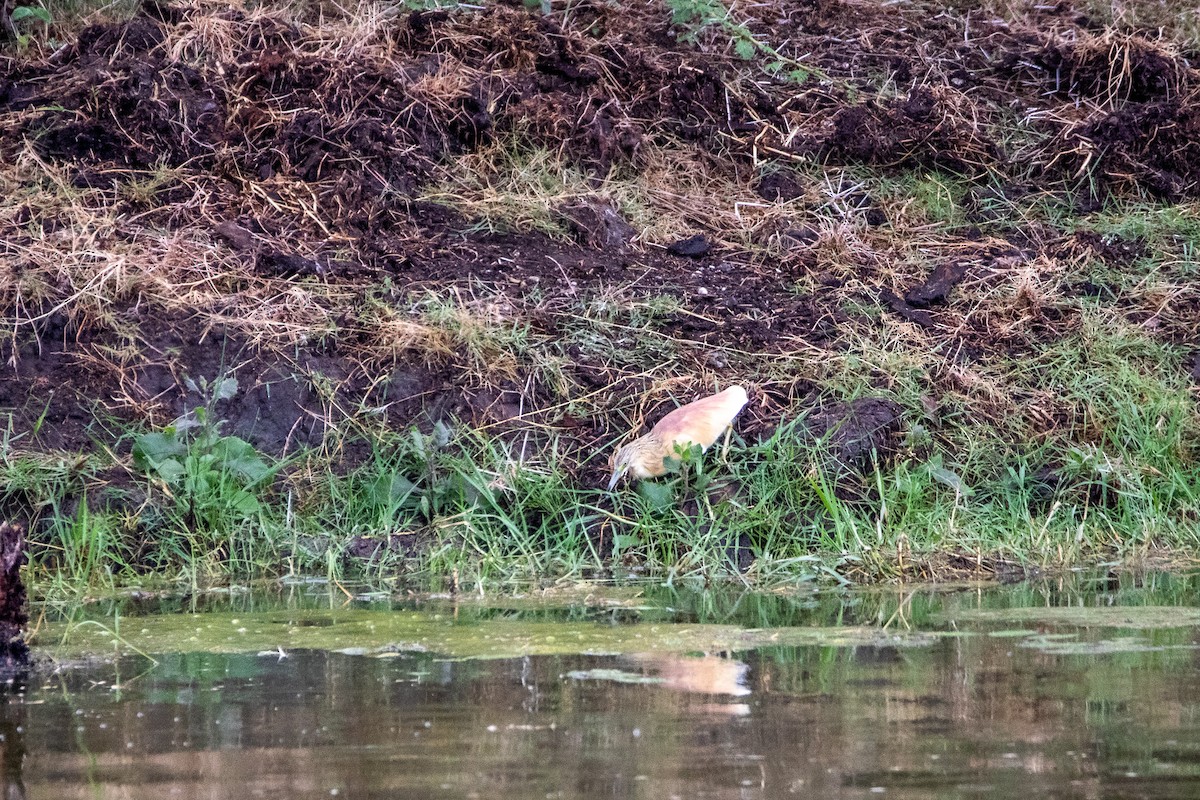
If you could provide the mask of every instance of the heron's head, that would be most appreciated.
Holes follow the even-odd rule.
[[[608,486],[610,492],[623,477],[630,472],[637,478],[644,478],[649,474],[645,467],[644,462],[648,452],[655,449],[651,437],[647,435],[639,438],[619,448],[612,458],[611,464],[613,471]]]
[[[633,443],[620,447],[612,457],[611,464],[613,471],[607,488],[610,492],[627,472],[631,465],[633,457]]]

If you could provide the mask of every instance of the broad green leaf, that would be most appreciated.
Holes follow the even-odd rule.
[[[897,489],[906,494],[913,494],[919,492],[926,486],[926,482],[915,474],[905,472],[895,477]]]
[[[639,540],[637,536],[625,534],[619,534],[614,536],[613,543],[615,552],[619,552],[635,546],[639,544]]]
[[[214,388],[214,397],[217,401],[232,399],[236,394],[238,390],[238,380],[234,377],[228,377],[218,382]]]
[[[432,439],[435,445],[439,448],[444,448],[449,444],[452,439],[452,431],[444,422],[439,420],[435,425],[432,434]]]
[[[917,447],[926,445],[932,442],[932,436],[924,426],[919,423],[914,423],[906,436],[906,442],[909,447]]]
[[[168,430],[178,433],[182,433],[197,428],[201,426],[201,422],[197,420],[196,416],[194,412],[188,412],[174,420]],[[196,410],[202,412],[202,408]]]
[[[372,483],[369,491],[374,502],[381,504],[398,504],[402,506],[408,506],[416,503],[413,496],[417,485],[402,475],[395,473],[381,475]]]
[[[638,487],[638,492],[642,498],[648,502],[653,510],[662,512],[671,508],[675,505],[674,491],[669,484],[662,484],[644,480]]]
[[[259,513],[261,507],[257,499],[251,494],[244,490],[238,490],[231,495],[229,499],[229,505],[232,510],[247,516],[253,515]]]
[[[257,457],[258,453],[249,442],[236,436],[226,436],[213,440],[211,448],[212,452],[218,459],[229,460],[250,457]]]
[[[185,474],[185,468],[179,461],[173,458],[168,458],[155,464],[154,469],[163,480],[170,484],[179,482]]]
[[[186,448],[171,428],[164,432],[153,432],[140,435],[135,439],[132,449],[132,453],[135,466],[144,471],[148,471],[166,459],[182,456],[186,453]]]
[[[48,25],[52,23],[52,18],[50,12],[46,9],[41,7],[27,6],[20,6],[13,9],[9,18],[15,23],[28,19],[35,19]]]
[[[951,470],[937,465],[930,465],[929,468],[930,475],[937,481],[953,489],[955,492],[964,497],[970,496],[973,492],[963,481],[959,475]]]
[[[260,481],[271,475],[271,469],[250,443],[238,437],[228,436],[219,439],[213,444],[211,452],[214,459],[213,467],[233,473],[251,483]]]
[[[414,451],[422,460],[428,460],[429,456],[428,450],[426,446],[426,437],[418,430],[414,427],[410,432],[410,437],[413,443]]]

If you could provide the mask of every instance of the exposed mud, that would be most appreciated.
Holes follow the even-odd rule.
[[[123,410],[144,409],[153,423],[163,425],[197,406],[209,406],[230,432],[242,436],[266,452],[281,454],[319,445],[335,420],[331,406],[349,397],[386,408],[402,425],[416,418],[422,408],[422,394],[443,377],[427,370],[398,368],[382,378],[366,375],[335,354],[309,350],[286,360],[268,359],[247,349],[236,333],[214,328],[196,319],[172,320],[169,326],[151,326],[158,334],[138,341],[139,359],[126,365],[112,363],[111,351],[122,343],[110,333],[71,329],[58,316],[6,368],[8,378],[0,382],[0,406],[14,410],[38,447],[53,450],[86,450],[104,436],[103,421],[108,415],[107,405],[124,397]],[[235,398],[218,400],[188,384],[228,376],[240,382]],[[445,413],[462,413],[467,409],[447,408]],[[337,387],[322,395],[319,386]]]
[[[314,185],[313,201],[326,235],[336,229],[351,245],[355,262],[392,271],[409,271],[407,232],[413,229],[412,197],[442,158],[509,136],[562,150],[581,166],[605,174],[616,162],[628,163],[648,136],[710,141],[758,114],[774,114],[770,97],[755,95],[728,106],[718,65],[676,46],[664,22],[645,30],[628,26],[601,39],[587,32],[618,23],[615,8],[584,2],[570,31],[519,8],[498,7],[479,14],[413,13],[383,31],[388,49],[344,57],[334,50],[310,53],[320,43],[271,17],[184,7],[172,8],[169,25],[145,15],[123,25],[93,25],[47,63],[12,68],[0,86],[6,110],[29,112],[15,133],[29,138],[43,157],[77,165],[77,180],[90,186],[121,169],[187,168],[178,197],[157,197],[168,224],[187,223],[190,209],[184,198],[202,189],[218,195],[214,210],[266,237],[294,229],[283,184]],[[252,181],[283,202],[257,204],[247,190]],[[218,43],[207,39],[201,25],[219,25],[224,38]],[[213,46],[225,47],[227,58],[212,58]]]
[[[701,236],[662,250],[629,247],[638,233],[601,201],[582,197],[559,209],[575,245],[531,234],[467,234],[473,221],[414,199],[444,159],[508,137],[557,150],[595,175],[640,167],[639,152],[646,141],[698,143],[734,171],[762,156],[902,168],[917,165],[1016,177],[1075,178],[1083,169],[1104,187],[1132,181],[1165,197],[1196,196],[1200,190],[1200,83],[1189,63],[1147,38],[1090,33],[1086,17],[1054,11],[1046,31],[993,20],[976,21],[966,37],[950,16],[929,21],[921,30],[883,25],[883,12],[850,2],[785,3],[773,11],[800,26],[797,44],[831,81],[750,80],[742,61],[682,45],[664,9],[640,8],[632,15],[607,4],[583,2],[565,20],[502,4],[476,13],[418,12],[383,23],[371,48],[331,42],[274,16],[200,5],[150,4],[129,23],[94,25],[46,60],[9,59],[0,73],[0,108],[7,123],[2,152],[11,159],[28,143],[42,159],[69,166],[74,185],[108,192],[142,225],[205,226],[261,276],[378,280],[396,274],[407,286],[476,280],[563,292],[618,282],[643,292],[666,291],[685,298],[689,309],[663,325],[664,335],[761,352],[798,338],[821,347],[833,340],[845,313],[820,290],[796,294],[789,280],[821,270],[809,250],[816,233],[790,230],[772,234],[796,246],[774,265],[713,246]],[[18,346],[50,358],[11,360],[3,404],[26,408],[45,382],[101,398],[79,365],[90,337],[48,324]],[[958,260],[937,266],[925,287],[878,287],[885,303],[906,319],[929,328],[937,324],[926,308],[942,302],[967,269]],[[1003,112],[1000,101],[1039,113],[1040,151],[1016,164],[984,123]],[[191,374],[209,370],[231,344],[212,332],[179,353]],[[251,412],[265,445],[316,436],[316,428],[287,418],[266,434],[261,414]],[[891,97],[842,77],[880,71],[913,88]],[[55,398],[48,408],[60,444],[79,445],[66,404]],[[794,179],[779,174],[758,182],[761,196],[784,201],[801,193]],[[149,363],[130,377],[145,400],[169,390]],[[253,379],[311,411],[303,391],[280,388],[267,365]],[[166,176],[147,201],[128,188],[146,170]],[[444,375],[404,379],[414,396],[433,391]],[[53,228],[55,221],[28,207],[13,223]],[[584,383],[609,381],[602,368],[576,363]],[[197,338],[148,324],[150,341]],[[846,45],[848,32],[870,29],[874,37]]]

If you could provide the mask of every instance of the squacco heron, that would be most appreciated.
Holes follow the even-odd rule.
[[[706,450],[721,436],[748,401],[746,390],[740,386],[732,386],[717,394],[705,397],[671,411],[646,434],[618,449],[613,460],[613,471],[608,488],[613,489],[622,476],[628,473],[638,480],[665,474],[667,470],[666,460],[676,456],[676,445],[686,448],[694,444]]]

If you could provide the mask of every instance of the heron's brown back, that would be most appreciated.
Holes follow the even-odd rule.
[[[715,442],[730,424],[747,402],[746,392],[741,386],[733,386],[719,393],[693,402],[676,409],[669,413],[653,427],[651,435],[664,444],[669,451],[668,455],[673,454],[675,444],[686,446],[690,444],[700,445],[705,450]]]

